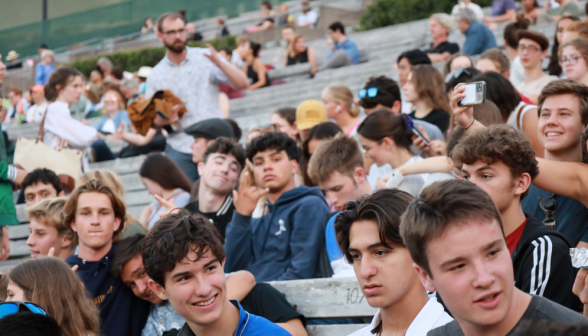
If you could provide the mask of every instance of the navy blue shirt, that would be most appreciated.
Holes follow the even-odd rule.
[[[92,302],[96,304],[99,310],[102,336],[140,336],[143,328],[146,322],[150,311],[151,303],[135,296],[132,291],[119,280],[114,278],[111,274],[112,260],[116,245],[113,246],[106,256],[99,261],[94,262],[86,261],[75,255],[69,257],[65,260],[70,266],[77,265],[79,267],[76,273],[81,279],[89,294]]]
[[[497,47],[496,42],[494,35],[490,29],[489,29],[481,23],[477,22],[473,22],[465,33],[466,39],[465,44],[464,42],[463,52],[469,55],[476,55],[480,54],[489,49]]]
[[[523,210],[531,214],[542,222],[546,217],[546,215],[539,205],[539,198],[547,198],[552,195],[556,202],[556,206],[555,221],[556,219],[555,229],[566,237],[572,246],[577,246],[579,241],[588,242],[588,209],[580,202],[574,199],[547,192],[532,185],[527,196],[522,202]]]

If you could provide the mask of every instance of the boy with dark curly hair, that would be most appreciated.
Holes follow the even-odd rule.
[[[573,247],[564,236],[549,226],[552,222],[541,222],[530,214],[523,212],[521,201],[527,194],[532,181],[539,173],[537,161],[529,139],[522,133],[507,125],[501,124],[469,132],[452,151],[452,160],[463,164],[462,173],[464,179],[471,181],[486,192],[491,198],[499,211],[503,221],[507,245],[512,258],[515,276],[515,286],[525,292],[535,295],[543,296],[575,311],[582,311],[582,305],[578,298],[573,295],[572,288],[576,273],[569,256],[569,248]]]

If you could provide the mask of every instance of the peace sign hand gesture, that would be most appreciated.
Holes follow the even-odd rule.
[[[244,216],[251,216],[255,209],[260,198],[268,193],[270,189],[260,189],[256,186],[247,187],[247,178],[250,172],[245,172],[241,180],[238,191],[234,190],[233,193],[233,201],[235,208],[236,212]]]

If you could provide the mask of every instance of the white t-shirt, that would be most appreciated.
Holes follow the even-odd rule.
[[[101,131],[105,133],[107,133],[114,134],[116,131],[115,125],[113,119],[108,118],[102,127]]]
[[[415,197],[419,195],[421,190],[428,178],[429,174],[417,174],[405,176],[398,188],[409,193]],[[370,169],[367,179],[371,186],[375,191],[377,182],[382,178],[392,173],[393,169],[388,163],[380,167],[375,164],[373,164]],[[411,159],[407,161],[404,165],[411,164],[423,160],[423,158],[415,154]]]
[[[523,82],[516,86],[516,89],[521,93],[528,97],[535,96],[539,96],[543,88],[549,83],[549,82],[560,79],[555,76],[546,75],[531,82],[527,83]]]
[[[530,110],[537,109],[537,106],[529,104],[524,103],[526,102],[521,101],[510,114],[508,119],[506,123],[516,128],[517,130],[522,131],[523,127],[523,118],[526,113]],[[518,115],[518,119],[517,121],[517,117]],[[520,110],[520,115],[519,113]]]
[[[44,126],[44,135],[43,142],[51,148],[57,148],[60,138],[68,142],[69,147],[82,150],[91,145],[97,138],[97,130],[93,127],[85,125],[72,117],[68,105],[62,102],[57,101],[49,104]]]
[[[516,56],[514,60],[512,61],[510,69],[510,75],[509,79],[513,86],[517,87],[519,85],[524,82],[524,69],[520,60],[520,56]]]
[[[464,4],[458,4],[454,6],[452,11],[452,15],[457,15],[461,7],[463,6],[473,11],[476,16],[477,21],[481,23],[485,22],[484,21],[484,13],[480,6],[474,3],[470,2],[470,3],[466,5]]]
[[[317,13],[313,10],[312,10],[306,13],[301,13],[297,18],[297,24],[300,26],[306,25],[310,23],[314,25],[317,21],[318,17]]]
[[[27,123],[34,123],[41,122],[45,112],[48,106],[48,102],[44,101],[43,103],[39,105],[35,104],[30,107],[29,108],[26,112],[26,119]]]
[[[445,312],[443,306],[437,301],[436,297],[430,297],[429,300],[411,323],[404,336],[425,336],[431,330],[442,326],[453,321],[453,318]],[[371,336],[376,334],[370,332],[377,327],[382,321],[380,314],[380,310],[378,310],[369,326],[367,326],[349,335],[350,336]]]

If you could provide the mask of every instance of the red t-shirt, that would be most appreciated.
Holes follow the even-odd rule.
[[[525,220],[518,228],[506,237],[506,242],[511,255],[519,242],[522,236],[527,220]]]

